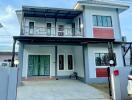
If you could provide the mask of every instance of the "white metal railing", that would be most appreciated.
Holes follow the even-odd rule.
[[[61,30],[57,30],[59,29],[54,27],[49,28],[45,27],[39,27],[35,26],[34,28],[29,28],[29,26],[25,26],[25,28],[24,26],[22,31],[23,35],[36,35],[51,36],[81,36],[82,38],[83,34],[83,33],[81,29],[77,28],[65,28]]]

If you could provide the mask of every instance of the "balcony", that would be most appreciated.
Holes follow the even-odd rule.
[[[51,28],[43,27],[39,27],[35,26],[34,28],[30,28],[29,26],[25,26],[23,29],[22,34],[20,35],[28,36],[32,35],[30,36],[51,36],[66,37],[83,37],[83,34],[82,29],[76,28],[67,28],[59,27],[61,28],[49,27]]]

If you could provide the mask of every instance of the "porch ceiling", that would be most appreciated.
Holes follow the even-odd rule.
[[[83,45],[89,43],[103,43],[114,42],[114,39],[104,39],[90,38],[86,38],[72,37],[44,37],[30,36],[15,36],[13,37],[14,39],[15,40],[25,44],[37,44],[41,45],[45,44],[54,45]]]
[[[42,7],[37,7],[27,6],[23,6],[22,10],[23,12],[24,17],[36,17],[51,18],[57,18],[68,19],[72,19],[82,13],[82,11],[78,10],[70,9],[56,8]]]

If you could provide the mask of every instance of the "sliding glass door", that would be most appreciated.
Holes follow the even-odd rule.
[[[50,74],[50,56],[48,55],[29,55],[28,64],[28,76],[49,76]]]

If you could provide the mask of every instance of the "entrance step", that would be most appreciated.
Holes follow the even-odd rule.
[[[55,77],[45,76],[35,76],[31,77],[23,78],[22,81],[38,81],[51,80],[55,80],[56,78]]]

